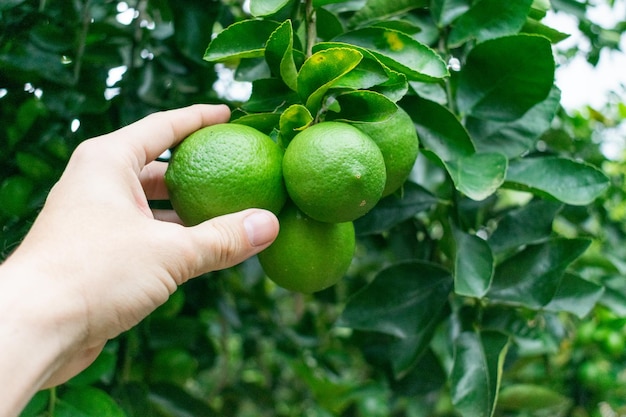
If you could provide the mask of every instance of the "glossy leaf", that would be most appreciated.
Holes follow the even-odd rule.
[[[558,157],[548,156],[549,157],[523,158],[510,161],[509,169],[506,176],[506,181],[514,186],[531,191],[540,195],[548,195],[562,202],[573,205],[587,205],[603,194],[609,185],[608,178],[598,169],[588,164]]]
[[[258,17],[266,16],[274,14],[287,5],[291,0],[250,0],[250,12],[253,16]]]
[[[389,67],[406,75],[409,80],[435,82],[449,76],[446,64],[435,51],[406,34],[393,30],[377,27],[370,27],[345,33],[335,38],[332,42],[346,43],[367,50],[377,57],[381,62]]]
[[[494,271],[494,259],[490,248],[486,241],[478,236],[466,233],[460,230],[454,229],[453,234],[456,247],[454,261],[454,285],[455,293],[459,295],[478,298],[485,296],[490,287]]]
[[[455,408],[461,415],[477,417],[489,417],[493,415],[502,377],[502,367],[508,348],[508,337],[499,332],[485,331],[481,333],[469,332],[462,332],[455,342],[455,352],[454,361],[450,377],[451,389],[451,399]]]
[[[326,120],[331,120],[347,122],[376,122],[385,120],[392,116],[397,110],[396,104],[383,95],[372,91],[362,90],[344,93],[336,96],[335,99],[340,108],[338,112],[327,112],[326,116]]]
[[[572,262],[586,250],[590,243],[588,239],[575,239],[555,238],[542,243],[529,246],[497,266],[491,288],[488,295],[491,300],[510,303],[536,309],[545,307],[554,297],[560,284],[564,272],[568,266]]]
[[[379,61],[374,58],[369,59],[365,58],[352,70],[334,82],[333,87],[343,89],[368,89],[377,85],[387,82],[390,78],[386,71],[388,71]]]
[[[121,417],[126,417],[126,415],[113,398],[103,391],[94,387],[85,386],[71,388],[62,394],[55,407],[54,411],[54,415],[60,417],[96,417],[100,416]]]
[[[265,58],[272,72],[281,78],[284,83],[291,89],[297,91],[297,74],[298,70],[294,59],[293,42],[293,29],[290,19],[280,25],[271,35],[267,42],[265,49]]]
[[[241,124],[249,126],[254,128],[268,135],[272,132],[272,130],[278,126],[280,118],[280,114],[274,113],[251,113],[240,117],[231,121],[233,123]]]
[[[470,9],[472,2],[471,0],[431,0],[430,9],[431,14],[439,27],[447,26],[451,23],[458,17]]]
[[[473,4],[471,8],[457,19],[455,21],[448,38],[448,43],[451,48],[457,47],[472,39],[481,42],[492,39],[518,33],[525,23],[533,0],[520,0],[512,1],[490,0],[479,0]]]
[[[472,199],[477,201],[481,201],[493,194],[503,183],[505,178],[507,167],[507,160],[504,155],[497,153],[478,153],[471,155],[462,157],[454,160],[446,161],[445,165],[457,189]]]
[[[547,413],[551,411],[551,415],[564,415],[571,406],[571,400],[565,396],[548,387],[530,384],[516,384],[503,387],[498,398],[498,410],[506,411],[529,412],[538,412]]]
[[[496,230],[491,235],[488,240],[489,245],[494,253],[502,253],[517,249],[525,245],[538,243],[549,238],[552,233],[552,224],[555,216],[562,209],[562,204],[556,202],[537,199],[532,201],[528,204],[507,213],[498,221]]]
[[[399,0],[395,1],[381,0],[367,0],[364,6],[358,9],[350,21],[354,25],[363,25],[375,21],[384,21],[394,16],[406,13],[413,9],[420,8],[427,6],[429,2],[428,0]]]
[[[438,200],[434,195],[419,185],[412,182],[406,182],[399,193],[391,195],[380,200],[374,208],[369,212],[355,221],[355,228],[358,235],[365,235],[381,233],[414,216],[418,213],[428,209],[437,204]]]
[[[305,106],[299,104],[295,104],[286,109],[280,116],[279,123],[280,139],[280,143],[285,149],[293,137],[299,132],[303,130],[313,122],[314,118]]]
[[[565,311],[573,314],[582,319],[587,316],[596,304],[602,297],[604,293],[604,287],[591,282],[573,274],[565,273],[554,298],[545,307],[546,310],[556,312]]]
[[[400,104],[412,118],[416,125],[416,129],[421,142],[425,148],[433,152],[443,161],[447,161],[469,156],[475,153],[474,146],[465,128],[451,111],[445,107],[435,102],[415,97],[407,97],[400,102]]]
[[[379,272],[373,281],[349,299],[338,324],[342,326],[356,329],[379,332],[403,338],[415,335],[424,328],[443,307],[446,303],[448,295],[451,289],[452,280],[449,272],[439,266],[433,264],[416,261],[399,263],[388,267]]]
[[[520,118],[509,122],[503,122],[467,117],[466,126],[476,147],[479,152],[499,152],[510,158],[517,157],[534,149],[537,141],[542,134],[549,129],[558,108],[560,99],[560,90],[554,87],[547,99],[534,106]]]
[[[363,56],[360,52],[349,48],[333,48],[325,50],[318,51],[305,61],[298,74],[297,81],[298,94],[306,102],[306,106],[313,115],[317,113],[322,103],[323,97],[336,80],[337,80],[357,66]]]
[[[268,39],[280,24],[269,20],[256,20],[246,20],[232,24],[218,34],[211,42],[205,52],[203,59],[210,62],[221,62],[235,59],[261,57],[264,55],[265,45]]]
[[[531,108],[546,99],[552,88],[554,80],[555,65],[550,42],[544,37],[523,34],[493,39],[477,45],[471,50],[461,71],[458,82],[457,99],[460,114],[473,116],[478,118],[499,121],[511,121],[519,118]]]

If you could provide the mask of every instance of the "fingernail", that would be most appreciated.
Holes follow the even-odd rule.
[[[276,222],[274,216],[267,212],[261,212],[255,212],[251,214],[244,219],[244,225],[249,241],[252,246],[261,246],[273,241],[277,233]]]

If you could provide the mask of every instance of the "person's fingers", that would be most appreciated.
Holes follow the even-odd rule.
[[[154,160],[166,150],[174,146],[193,132],[203,127],[214,124],[228,122],[230,115],[230,109],[225,105],[196,104],[188,107],[154,113],[147,116],[139,121],[110,134],[132,145],[135,156],[139,163],[139,168],[143,167],[146,163]]]
[[[153,161],[146,165],[140,172],[139,177],[142,187],[148,200],[165,200],[169,198],[168,191],[164,181],[164,175],[168,165],[166,162],[160,161]]]
[[[171,275],[177,278],[179,284],[190,278],[215,270],[227,268],[235,265],[261,251],[270,245],[277,236],[279,228],[278,220],[274,214],[268,211],[260,209],[250,209],[214,218],[195,226],[182,229],[183,236],[179,235],[173,252],[174,260],[169,266],[178,269],[171,271]]]

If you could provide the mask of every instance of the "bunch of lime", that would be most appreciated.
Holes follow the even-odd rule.
[[[418,140],[412,119],[399,107],[393,116],[381,122],[352,124],[330,121],[313,124],[295,135],[284,150],[268,136],[250,127],[234,123],[209,126],[192,134],[174,150],[165,178],[173,207],[186,224],[195,224],[216,216],[252,207],[265,208],[277,214],[280,222],[280,230],[275,242],[257,256],[266,275],[278,285],[293,291],[312,293],[333,285],[344,276],[350,265],[355,249],[355,235],[353,221],[369,212],[381,198],[398,190],[409,175],[418,155]]]

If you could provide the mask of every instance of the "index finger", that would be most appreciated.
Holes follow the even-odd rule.
[[[166,150],[176,145],[190,134],[203,127],[214,124],[228,122],[230,115],[230,109],[225,105],[196,104],[188,107],[154,113],[109,135],[114,135],[132,146],[133,152],[137,158],[140,167],[154,160]]]

